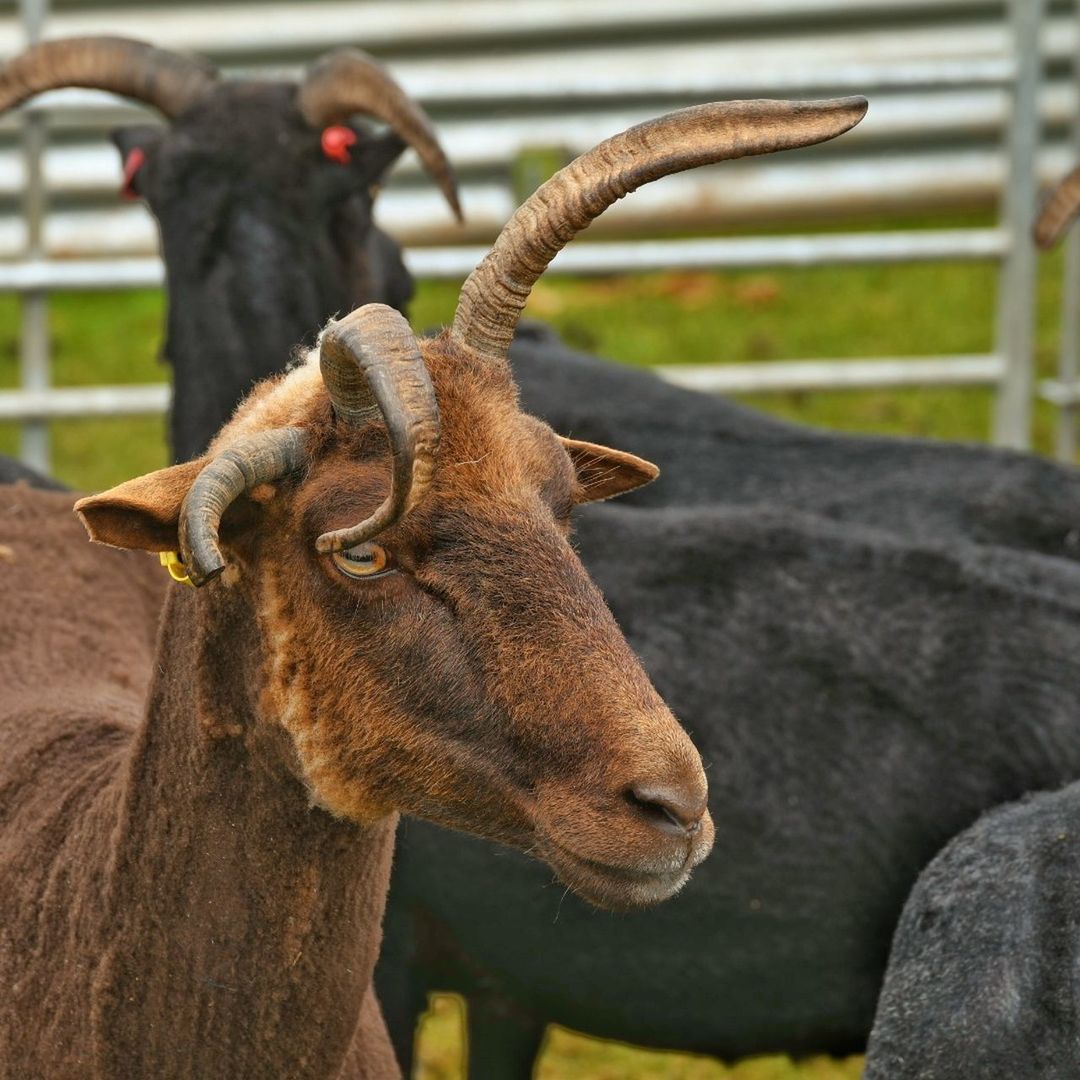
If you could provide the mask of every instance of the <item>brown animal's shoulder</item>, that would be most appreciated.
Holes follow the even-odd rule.
[[[11,709],[16,687],[79,686],[81,695],[93,694],[95,687],[126,692],[140,709],[155,640],[158,616],[168,577],[145,553],[116,550],[86,543],[85,530],[71,509],[76,497],[72,493],[40,491],[19,485],[0,488],[0,593],[5,599],[0,608],[0,676],[7,690],[4,714]]]

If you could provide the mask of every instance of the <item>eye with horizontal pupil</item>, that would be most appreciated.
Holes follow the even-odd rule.
[[[388,572],[390,560],[388,551],[378,544],[367,542],[333,553],[332,559],[337,568],[349,577],[358,578],[370,578]]]

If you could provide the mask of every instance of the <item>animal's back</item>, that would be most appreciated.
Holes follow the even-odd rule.
[[[656,375],[572,350],[553,332],[535,323],[522,324],[510,355],[525,409],[544,418],[561,434],[633,451],[660,466],[661,479],[627,495],[622,505],[653,506],[755,506],[792,509],[840,521],[867,525],[926,543],[962,540],[1077,560],[1080,550],[1075,509],[1080,501],[1080,471],[1032,455],[982,445],[829,432],[783,421],[716,396],[665,384]]]
[[[1080,1074],[1080,1020],[1075,982],[1078,959],[1077,899],[1080,891],[1077,857],[1080,828],[1080,783],[992,811],[950,843],[923,872],[905,907],[897,932],[870,1046],[866,1080],[945,1080],[966,1075],[988,1080],[1069,1080]]]
[[[5,485],[20,483],[25,483],[32,487],[44,490],[62,491],[67,490],[64,485],[52,478],[27,466],[21,462],[5,455],[0,455],[0,484]]]
[[[27,1039],[38,1049],[52,1045],[48,1066],[87,1076],[91,1052],[85,1014],[74,997],[90,993],[100,944],[95,940],[105,902],[104,865],[82,857],[112,825],[119,789],[116,780],[141,715],[152,663],[163,574],[147,558],[92,546],[71,509],[75,496],[16,486],[0,487],[0,940],[0,979],[6,990],[0,1009],[0,1077],[33,1075],[36,1066]],[[96,897],[93,905],[74,912],[67,901],[76,895]],[[75,886],[74,876],[99,876],[97,887]]]
[[[0,728],[6,740],[25,737],[25,712],[71,706],[87,712],[100,700],[104,711],[126,713],[137,723],[149,678],[165,576],[146,556],[91,545],[71,508],[76,497],[72,493],[39,491],[20,484],[0,488],[0,677],[5,691],[0,706]]]

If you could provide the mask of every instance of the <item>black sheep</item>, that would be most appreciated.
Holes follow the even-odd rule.
[[[1080,960],[1080,783],[1042,794],[990,812],[952,842],[924,870],[906,905],[895,935],[870,1043],[865,1080],[1074,1080],[1080,1073],[1080,1013],[1076,992],[1076,974]]]
[[[201,453],[254,383],[284,368],[297,345],[309,343],[329,316],[367,302],[382,302],[403,310],[413,291],[397,245],[373,224],[374,193],[390,166],[410,144],[438,182],[454,213],[460,216],[454,176],[424,113],[371,58],[352,49],[331,53],[313,65],[302,83],[225,80],[201,61],[121,38],[74,38],[33,47],[0,69],[0,113],[44,90],[60,86],[96,87],[131,96],[157,108],[170,122],[167,127],[141,125],[116,131],[114,139],[124,158],[126,193],[144,199],[159,222],[170,304],[162,353],[172,366],[175,388],[170,434],[175,460],[184,461]],[[363,112],[388,122],[389,130],[377,135],[353,118]]]

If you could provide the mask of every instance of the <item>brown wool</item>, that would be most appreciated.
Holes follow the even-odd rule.
[[[0,1076],[381,1079],[399,1075],[371,987],[398,811],[537,853],[579,894],[602,906],[644,906],[674,895],[713,844],[700,756],[652,687],[568,541],[569,506],[639,487],[657,472],[634,455],[562,439],[520,409],[504,353],[528,289],[557,249],[613,200],[654,178],[695,165],[829,139],[860,120],[866,102],[850,99],[821,103],[721,102],[672,114],[610,139],[555,176],[516,214],[464,289],[451,332],[418,345],[400,314],[372,303],[331,324],[305,364],[257,388],[200,460],[162,470],[77,503],[91,538],[121,548],[180,552],[194,588],[171,584],[153,643],[164,576],[142,553],[93,549],[82,542],[67,496],[0,488],[0,539],[16,556],[0,563],[0,680],[0,986]],[[5,69],[11,102],[118,60],[167,66],[168,76],[151,82],[160,108],[205,92],[206,77],[186,62],[119,41],[42,45]],[[371,67],[348,57],[306,85],[300,108],[326,120],[326,86]],[[393,570],[364,581],[333,559],[345,547],[380,544]]]

